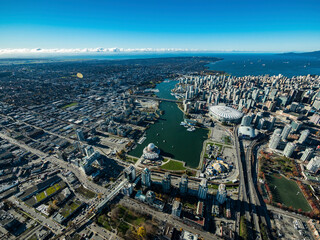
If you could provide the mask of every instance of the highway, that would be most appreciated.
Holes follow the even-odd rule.
[[[244,204],[244,209],[246,217],[247,220],[250,221],[250,215],[247,207],[248,205],[248,201],[246,185],[244,177],[244,173],[243,166],[241,158],[240,146],[238,136],[238,126],[235,126],[233,134],[234,134],[234,138],[236,151],[236,156],[238,161],[239,173],[239,185],[238,198],[240,202],[240,204]],[[240,217],[240,211],[241,207],[239,206],[240,207],[237,212],[235,228],[236,232],[239,233]]]
[[[260,227],[259,222],[259,217],[257,211],[256,204],[260,203],[257,195],[253,181],[251,167],[251,159],[252,147],[254,146],[255,142],[250,143],[245,153],[241,151],[242,141],[241,143],[238,137],[238,125],[234,129],[234,135],[236,151],[238,161],[239,165],[239,199],[240,203],[244,205],[244,211],[245,217],[248,222],[253,223],[253,228],[251,232],[250,228],[251,229],[248,225],[249,234],[253,239],[253,234],[256,239],[261,239]],[[240,217],[241,213],[238,212],[237,217],[235,229],[237,233],[239,233]]]
[[[255,141],[254,141],[250,143],[250,144],[247,148],[246,152],[245,157],[247,172],[247,179],[249,191],[250,204],[253,218],[255,233],[258,238],[261,238],[261,235],[259,221],[259,217],[257,211],[257,207],[261,208],[261,206],[258,196],[257,198],[257,193],[253,182],[252,173],[251,167],[252,167],[251,157],[252,155],[252,148],[255,144]]]
[[[99,203],[98,207],[97,205],[97,210],[98,212],[102,210],[111,199],[117,195],[126,183],[128,183],[128,180],[127,179],[123,179],[119,184],[119,185],[114,188],[111,193],[107,195],[105,199]]]

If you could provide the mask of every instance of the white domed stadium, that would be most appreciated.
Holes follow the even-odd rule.
[[[148,146],[147,146],[143,149],[143,153],[142,157],[149,160],[157,160],[159,157],[160,151],[153,143],[149,143]]]
[[[244,114],[235,109],[230,107],[219,105],[216,106],[210,106],[209,109],[209,114],[215,119],[222,122],[230,122],[235,123],[240,121],[243,115]]]

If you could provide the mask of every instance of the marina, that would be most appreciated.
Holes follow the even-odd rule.
[[[137,144],[136,148],[129,152],[129,155],[137,157],[141,157],[143,149],[150,143],[155,143],[161,151],[161,155],[186,162],[186,165],[190,167],[198,167],[199,162],[204,140],[207,140],[208,130],[206,129],[193,127],[194,122],[186,120],[183,113],[174,102],[163,102],[160,103],[159,109],[164,111],[164,113],[158,121],[153,124],[146,130],[145,135],[146,138],[143,143]],[[175,99],[175,97],[171,94],[171,90],[175,87],[176,81],[164,81],[155,87],[160,90],[156,94],[158,98]]]

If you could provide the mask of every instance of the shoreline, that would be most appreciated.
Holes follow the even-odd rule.
[[[164,146],[159,146],[162,151],[167,153],[168,157],[164,156],[162,157],[166,158],[170,157],[173,161],[174,160],[181,162],[183,162],[185,167],[192,170],[197,170],[198,167],[200,162],[200,158],[203,147],[203,143],[202,142],[201,147],[199,146],[199,154],[198,156],[193,156],[198,151],[194,151],[194,153],[192,154],[193,158],[187,157],[190,155],[183,156],[186,154],[180,154],[180,159],[173,156],[181,152],[180,149],[173,151],[176,153],[171,153],[170,149],[169,149]],[[172,95],[168,96],[167,92],[168,90],[170,94],[172,89],[174,89],[174,86],[171,86],[174,82],[174,84],[178,81],[175,79],[168,79],[168,78],[163,80],[160,84],[164,82],[171,82],[171,83],[170,88],[169,86],[165,86],[165,91],[161,92],[164,93],[166,98],[173,99]],[[196,135],[200,134],[199,138],[196,136],[197,141],[197,145],[199,145],[199,140],[200,141],[205,141],[209,138],[207,138],[209,129],[205,127],[201,127],[199,128],[197,127],[199,132],[200,131],[206,130],[205,136],[201,137],[203,135],[201,131]],[[139,157],[139,153],[142,147],[141,145],[136,142],[135,143],[136,147],[127,152],[128,155]],[[179,117],[179,119],[181,115],[182,119],[184,114],[181,104],[177,103],[178,104],[174,104],[181,112],[182,113],[177,113]],[[166,105],[165,106],[163,110],[163,105],[159,104],[157,111],[163,111],[167,112]],[[157,138],[156,136],[152,137],[150,134],[149,138],[144,143],[148,141],[156,141],[155,139],[150,139],[150,135],[151,137],[152,138]],[[162,116],[161,116],[151,125],[157,124],[158,121],[161,120]],[[165,138],[169,137],[170,140],[171,133],[170,131],[169,136],[165,135],[161,136]],[[190,136],[188,136],[188,145],[192,144],[191,142],[190,144]],[[170,123],[170,128],[175,127],[176,126],[172,126],[173,123]],[[141,136],[145,135],[147,133],[145,130]],[[171,117],[170,118],[172,122],[172,114],[169,113]],[[185,161],[185,157],[186,157],[190,160]],[[177,147],[181,148],[181,147],[178,142],[178,146]],[[179,122],[173,124],[180,124],[180,120]],[[183,139],[185,134],[183,133],[182,135]],[[173,113],[178,111],[174,110],[173,109]],[[169,151],[164,151],[167,149]],[[179,126],[181,125],[177,126],[176,127],[181,127]],[[191,141],[194,141],[193,138]],[[177,130],[178,132],[181,130]],[[131,151],[136,150],[133,152]],[[163,103],[165,102],[160,102]],[[193,161],[196,160],[198,161]]]

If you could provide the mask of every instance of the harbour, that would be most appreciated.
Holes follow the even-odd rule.
[[[142,142],[139,140],[141,144],[137,144],[136,148],[129,152],[129,155],[137,157],[141,157],[143,149],[150,143],[154,143],[161,151],[162,156],[184,161],[188,167],[196,168],[198,166],[202,149],[203,143],[207,138],[208,134],[208,130],[203,128],[196,128],[188,124],[184,120],[184,115],[175,102],[167,102],[162,101],[159,107],[164,113],[158,121],[153,124],[146,130],[145,135],[146,139]],[[171,94],[171,90],[175,87],[176,81],[172,81],[166,80],[155,87],[160,91],[156,92],[157,97],[165,99],[175,100],[175,96]]]

